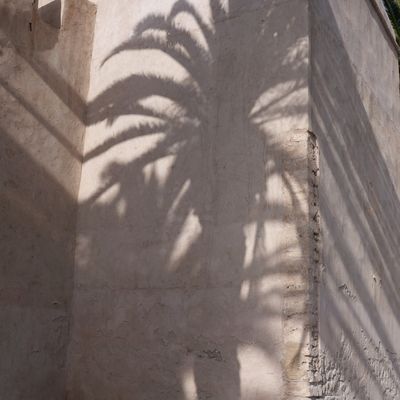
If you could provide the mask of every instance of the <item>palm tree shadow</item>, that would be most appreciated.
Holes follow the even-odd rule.
[[[231,0],[228,12],[219,0],[210,0],[211,24],[187,0],[177,0],[167,15],[152,14],[137,24],[133,36],[112,51],[102,64],[107,65],[127,53],[157,49],[186,72],[176,77],[144,70],[130,75],[106,89],[89,104],[88,124],[116,129],[116,133],[89,149],[83,159],[87,165],[94,164],[103,157],[130,149],[137,156],[127,161],[112,161],[102,172],[100,185],[82,204],[80,212],[77,281],[84,286],[101,287],[108,293],[100,302],[101,316],[77,295],[75,333],[79,338],[80,323],[97,325],[100,333],[95,340],[78,339],[81,368],[74,368],[82,393],[94,378],[83,374],[91,359],[96,358],[95,376],[112,366],[114,382],[101,385],[101,395],[108,399],[129,376],[130,393],[145,398],[186,398],[191,395],[199,399],[218,398],[240,399],[275,398],[277,392],[269,388],[254,393],[241,385],[249,361],[267,364],[273,374],[280,370],[282,361],[275,348],[281,343],[281,298],[298,299],[298,314],[304,314],[307,285],[285,291],[281,285],[285,276],[300,280],[307,279],[296,266],[309,256],[306,210],[293,214],[292,209],[308,197],[307,159],[295,146],[286,146],[280,135],[289,133],[307,111],[301,96],[307,83],[306,51],[295,10],[268,2]],[[118,123],[129,116],[134,123],[118,131]],[[285,241],[275,238],[284,229],[290,233]],[[291,361],[298,358],[303,343],[299,343]],[[196,27],[184,27],[187,16]],[[117,263],[110,258],[115,250],[119,254]],[[286,393],[290,392],[290,382],[284,382]],[[115,320],[115,309],[123,309]],[[278,228],[267,229],[267,223]],[[282,27],[282,17],[288,24]]]

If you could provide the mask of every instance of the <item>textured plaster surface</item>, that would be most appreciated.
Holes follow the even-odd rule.
[[[306,354],[308,350],[307,305],[309,253],[308,116],[308,1],[227,0],[222,7],[218,1],[106,1],[99,1],[94,46],[82,180],[80,188],[72,337],[69,355],[69,400],[144,399],[221,399],[232,400],[303,399],[309,395]]]
[[[7,400],[169,400],[307,400],[397,400],[400,392],[398,262],[400,257],[399,142],[400,111],[398,66],[393,43],[369,0],[100,0],[94,1],[62,0],[0,0],[0,321],[0,398]]]
[[[346,400],[355,399],[398,399],[400,394],[399,331],[399,282],[400,236],[399,232],[400,210],[399,194],[400,184],[400,131],[400,110],[398,65],[395,50],[369,2],[361,0],[311,2],[311,75],[312,127],[320,146],[320,207],[322,234],[322,265],[320,295],[320,318],[319,327],[321,358],[322,392],[325,398]]]
[[[62,29],[56,29],[41,20],[32,1],[0,0],[0,215],[0,398],[5,400],[52,399],[65,399],[65,371],[73,272],[77,191],[80,177],[82,140],[85,127],[83,121],[85,110],[83,99],[86,95],[90,52],[93,12],[81,2],[65,1]]]

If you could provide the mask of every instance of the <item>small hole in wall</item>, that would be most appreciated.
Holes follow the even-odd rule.
[[[37,9],[38,7],[38,14],[41,20],[54,28],[59,29],[61,28],[62,12],[62,7],[61,0],[37,0],[38,4]]]

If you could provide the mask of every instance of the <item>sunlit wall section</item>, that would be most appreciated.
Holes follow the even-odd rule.
[[[308,132],[308,1],[218,0],[113,1],[99,0],[92,67],[88,119],[80,194],[74,296],[74,313],[69,370],[69,399],[127,399],[249,399],[306,398],[310,395],[308,382],[310,317],[308,309],[310,251],[309,210],[309,154],[312,147]]]

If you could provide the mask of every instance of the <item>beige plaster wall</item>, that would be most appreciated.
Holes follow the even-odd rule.
[[[396,399],[400,396],[399,333],[400,326],[399,315],[400,204],[399,200],[400,182],[400,108],[398,63],[395,49],[371,2],[363,0],[339,1],[311,1],[311,95],[312,129],[320,145],[320,205],[322,236],[322,265],[320,295],[320,317],[321,373],[323,377],[323,395],[330,399]]]
[[[397,399],[399,390],[398,331],[399,187],[399,138],[400,114],[398,66],[394,47],[370,0],[144,0],[50,1],[0,0],[0,257],[0,351],[0,397],[7,399],[114,400],[151,399],[304,400]]]
[[[56,29],[40,18],[32,1],[14,0],[0,0],[0,245],[0,398],[5,400],[64,399],[66,355],[70,318],[75,238],[76,200],[80,176],[82,143],[85,126],[84,119],[94,15],[94,11],[89,3],[80,1],[65,1],[62,28]]]
[[[88,117],[79,204],[72,338],[69,355],[69,400],[147,399],[305,399],[309,394],[306,354],[309,348],[307,299],[310,249],[309,214],[308,60],[308,1],[231,0],[155,1],[97,1],[98,9],[91,76]]]

